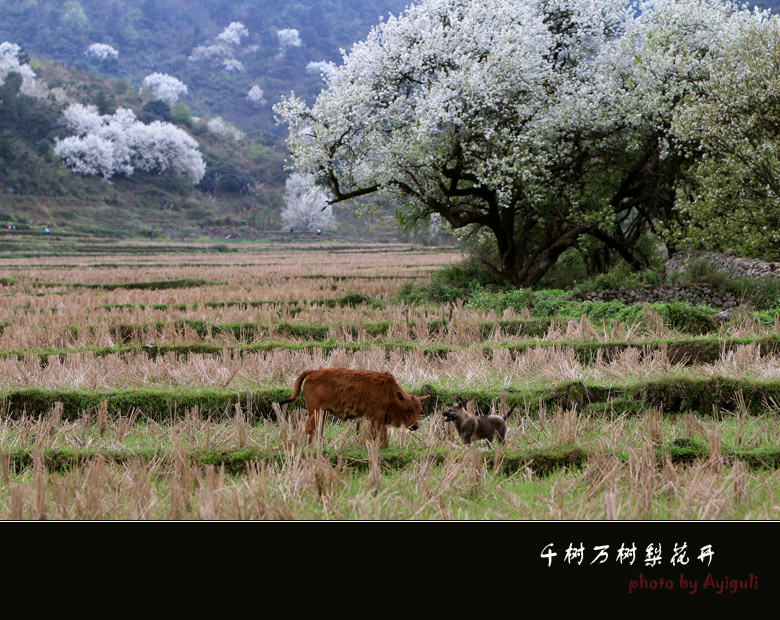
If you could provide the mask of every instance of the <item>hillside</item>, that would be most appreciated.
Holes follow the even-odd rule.
[[[346,0],[290,5],[279,1],[238,3],[199,1],[128,2],[69,1],[11,2],[0,3],[0,40],[20,45],[38,82],[59,95],[34,98],[15,92],[8,84],[0,98],[0,223],[41,229],[45,226],[60,233],[124,237],[255,237],[278,228],[286,171],[283,129],[275,125],[271,108],[280,96],[294,90],[312,100],[323,85],[319,72],[305,69],[311,61],[339,61],[339,50],[364,37],[380,15],[402,7],[398,0],[354,3]],[[82,177],[66,170],[51,149],[66,134],[61,124],[64,100],[95,106],[101,114],[113,114],[118,107],[132,109],[141,122],[163,121],[175,124],[197,139],[207,172],[196,188],[172,176],[158,176],[136,171],[132,176],[114,176],[109,183],[94,177]],[[180,79],[187,89],[175,102],[142,87],[143,77],[160,72]],[[117,56],[102,58],[84,53],[93,42],[118,50]],[[363,224],[345,212],[341,228],[349,235],[364,230]],[[199,54],[217,53],[217,62],[192,60]],[[253,101],[246,97],[253,85],[260,96]],[[279,31],[288,32],[288,45],[283,45]]]
[[[138,236],[151,237],[235,234],[249,234],[278,225],[278,213],[284,181],[284,146],[261,135],[246,136],[240,140],[211,132],[205,123],[195,121],[185,106],[172,109],[160,101],[141,98],[122,84],[49,62],[32,59],[29,66],[36,74],[35,84],[48,90],[46,96],[31,96],[19,91],[19,83],[7,78],[0,88],[0,223],[14,225],[20,229],[49,227],[52,231],[118,237]],[[62,111],[70,103],[94,104],[102,114],[111,115],[120,107],[133,110],[140,123],[162,121],[180,128],[195,138],[206,167],[206,174],[195,187],[181,176],[152,174],[139,170],[128,176],[118,175],[107,181],[95,176],[82,176],[67,169],[54,152],[55,141],[68,134],[62,124]]]
[[[299,95],[312,100],[323,86],[319,71],[308,63],[340,62],[340,50],[365,37],[381,16],[399,12],[408,4],[407,0],[321,0],[303,3],[289,3],[282,0],[247,0],[239,3],[220,0],[56,0],[10,0],[0,3],[0,40],[19,44],[31,55],[46,58],[125,82],[130,88],[137,91],[144,77],[156,72],[175,76],[189,88],[182,100],[198,115],[221,116],[247,131],[265,130],[281,136],[284,131],[275,125],[271,106],[292,89]],[[95,43],[109,45],[118,53],[114,58],[87,54],[88,47]],[[255,102],[246,98],[253,85],[263,93]],[[235,21],[246,29],[224,32]]]
[[[21,45],[41,83],[66,93],[68,100],[96,106],[101,114],[111,114],[119,107],[131,108],[141,122],[171,122],[197,139],[206,167],[206,174],[195,188],[176,177],[137,173],[112,178],[110,183],[94,177],[81,177],[65,169],[52,150],[56,140],[65,135],[61,122],[63,100],[32,98],[4,87],[0,97],[0,223],[78,233],[120,237],[255,236],[280,227],[279,214],[286,175],[284,128],[276,125],[271,106],[291,90],[311,102],[323,85],[320,73],[326,62],[339,62],[340,50],[363,38],[382,17],[403,10],[408,0],[321,0],[293,4],[278,0],[248,0],[240,3],[223,0],[7,0],[0,4],[0,39]],[[167,104],[142,84],[153,73],[180,79],[183,90]],[[367,226],[350,214],[341,213],[342,233],[362,234]],[[776,10],[780,2],[766,0],[755,4]],[[214,123],[228,131],[217,132]]]

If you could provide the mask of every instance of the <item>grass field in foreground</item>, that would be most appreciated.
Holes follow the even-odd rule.
[[[708,333],[685,333],[648,310],[641,322],[592,321],[472,307],[468,303],[415,305],[396,301],[401,287],[461,258],[456,252],[401,245],[239,244],[216,252],[210,244],[183,246],[127,245],[62,256],[16,257],[8,253],[0,268],[0,519],[775,519],[778,515],[780,364],[777,322],[756,321],[747,311]],[[272,404],[289,395],[293,381],[302,370],[333,365],[392,371],[407,391],[435,396],[416,433],[392,431],[389,449],[378,449],[351,423],[328,422],[322,446],[305,444],[303,400],[280,411]],[[464,446],[437,412],[458,397],[483,412],[515,406],[504,446]]]

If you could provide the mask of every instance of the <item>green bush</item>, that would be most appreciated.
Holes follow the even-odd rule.
[[[473,258],[468,258],[460,263],[446,267],[433,274],[430,282],[423,284],[405,284],[401,289],[398,295],[398,300],[419,304],[431,302],[455,302],[459,300],[470,300],[475,289],[486,287],[492,290],[506,288],[507,284],[488,268]]]
[[[665,323],[673,328],[686,333],[707,333],[717,327],[717,322],[714,317],[716,311],[705,306],[691,306],[682,302],[665,302],[650,305],[663,317]]]

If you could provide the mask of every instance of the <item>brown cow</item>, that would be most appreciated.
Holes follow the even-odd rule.
[[[329,412],[342,420],[366,418],[372,422],[374,435],[379,437],[381,447],[388,447],[387,425],[414,430],[418,428],[418,420],[422,410],[421,403],[431,396],[417,397],[403,391],[392,374],[343,368],[326,368],[305,371],[297,377],[292,396],[278,404],[294,403],[299,397],[302,385],[308,413],[306,428],[309,444],[318,426],[322,438],[324,412]]]

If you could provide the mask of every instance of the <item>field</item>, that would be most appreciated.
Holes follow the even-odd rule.
[[[424,283],[433,272],[462,258],[456,251],[406,245],[327,241],[260,243],[100,243],[83,240],[38,248],[22,244],[0,245],[0,517],[6,519],[422,519],[625,520],[776,519],[779,515],[780,422],[780,326],[748,311],[702,334],[679,329],[650,309],[634,322],[537,315],[528,310],[477,309],[470,304],[404,303],[396,297],[405,282]],[[390,430],[390,447],[379,449],[356,423],[328,419],[322,444],[306,445],[303,401],[279,408],[300,371],[327,365],[391,371],[408,393],[433,395],[416,432]],[[512,411],[506,444],[465,446],[438,412],[460,398],[473,412]]]

